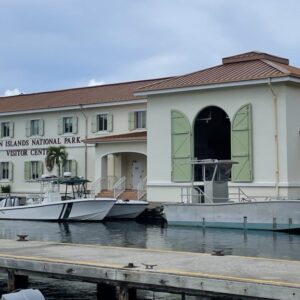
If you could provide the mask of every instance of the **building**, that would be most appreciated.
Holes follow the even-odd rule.
[[[147,200],[152,201],[179,201],[181,187],[189,185],[193,173],[195,181],[201,182],[201,175],[198,169],[193,170],[188,162],[193,157],[200,159],[232,159],[240,163],[234,166],[231,176],[230,191],[235,193],[239,187],[248,195],[264,195],[300,198],[300,69],[289,65],[288,59],[256,51],[224,58],[220,65],[186,75],[145,81],[140,81],[95,87],[0,98],[1,137],[0,142],[1,182],[9,182],[16,192],[30,192],[36,187],[30,180],[42,173],[43,160],[47,146],[51,144],[65,144],[69,154],[69,162],[66,168],[76,174],[86,176],[97,183],[97,189],[113,190],[117,193],[125,189],[137,190],[141,196],[147,189]]]

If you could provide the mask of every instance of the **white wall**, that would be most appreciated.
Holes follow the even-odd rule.
[[[148,185],[151,190],[160,188],[165,186],[166,190],[170,190],[169,186],[176,186],[171,180],[171,110],[176,109],[186,114],[192,126],[197,115],[203,108],[213,105],[222,108],[228,115],[231,121],[239,108],[248,103],[252,103],[253,129],[253,165],[254,179],[253,183],[247,184],[238,184],[246,188],[256,186],[258,193],[260,187],[269,187],[275,194],[276,174],[276,159],[274,110],[273,97],[270,88],[266,85],[262,86],[235,88],[193,92],[187,93],[153,96],[149,97],[147,106],[148,128]],[[283,185],[288,180],[287,173],[286,124],[285,101],[285,89],[283,85],[274,87],[277,94],[278,108],[278,117],[280,177],[279,185]],[[149,201],[172,201],[173,196],[169,196],[165,195],[166,198],[157,200],[153,190],[149,196]]]

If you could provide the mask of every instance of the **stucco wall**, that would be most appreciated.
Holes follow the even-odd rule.
[[[150,189],[154,189],[159,186],[161,187],[176,186],[176,184],[171,182],[171,110],[175,109],[184,113],[190,121],[192,127],[197,114],[205,107],[213,105],[222,108],[228,115],[231,121],[234,115],[239,108],[245,104],[252,103],[253,133],[253,162],[254,182],[246,184],[231,184],[242,186],[246,188],[256,186],[258,193],[260,187],[270,187],[275,194],[276,174],[276,161],[274,109],[274,103],[272,94],[268,85],[259,86],[202,91],[195,92],[154,96],[149,97],[147,106],[148,124],[148,185]],[[279,185],[287,181],[287,169],[286,159],[287,155],[286,144],[286,123],[285,102],[286,96],[284,86],[273,86],[277,94],[278,110],[278,127],[280,174],[280,180]],[[164,199],[159,199],[159,201],[172,201],[173,196],[168,197],[166,194]],[[149,200],[156,200],[151,198],[152,191]]]

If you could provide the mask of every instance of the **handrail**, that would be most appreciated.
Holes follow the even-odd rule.
[[[114,198],[116,198],[122,194],[125,190],[126,189],[125,185],[126,181],[126,177],[124,176],[122,177],[114,183],[113,188]]]
[[[144,197],[146,196],[147,192],[147,176],[146,176],[138,183],[137,190],[137,196],[138,200],[140,200]]]
[[[103,189],[112,190],[113,190],[114,185],[118,178],[115,176],[108,176],[106,177],[100,177],[93,182],[92,181],[91,186],[90,191],[91,189],[91,195],[95,196],[97,194],[103,190]]]

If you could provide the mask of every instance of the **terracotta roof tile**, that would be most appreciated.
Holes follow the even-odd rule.
[[[150,91],[164,90],[215,84],[262,79],[268,78],[288,76],[300,77],[300,69],[295,67],[289,66],[287,59],[260,52],[250,52],[222,59],[224,64],[213,67],[192,73],[167,79],[163,81],[150,84],[146,86],[137,89],[136,93]]]
[[[16,96],[4,97],[0,97],[0,113],[42,109],[55,108],[74,106],[81,104],[85,105],[133,100],[145,99],[144,97],[138,96],[134,96],[133,93],[138,87],[144,86],[155,82],[159,82],[163,79],[152,79],[150,80],[145,80],[121,83],[103,85],[91,87],[78,88],[55,91],[27,94],[23,94]]]
[[[92,138],[91,138],[84,140],[85,143],[90,144],[104,143],[111,142],[138,141],[146,141],[147,139],[147,131],[134,131],[136,132],[124,133],[126,134],[110,135],[100,137]]]

